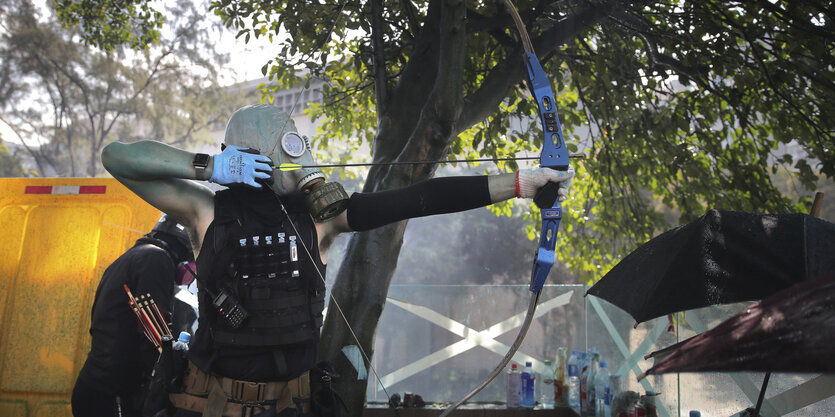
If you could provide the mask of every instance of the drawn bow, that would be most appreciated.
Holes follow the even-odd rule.
[[[534,200],[541,212],[542,224],[540,239],[533,265],[530,285],[531,297],[525,319],[514,342],[502,360],[483,382],[443,412],[440,417],[445,417],[492,382],[512,358],[520,346],[532,321],[543,285],[555,261],[555,245],[562,215],[562,211],[557,193],[558,185],[550,182],[538,192]],[[510,0],[503,0],[512,16],[521,38],[525,53],[523,57],[528,76],[528,87],[537,103],[543,135],[543,146],[539,160],[541,166],[558,170],[567,170],[569,166],[569,154],[566,148],[556,108],[553,91],[541,65],[534,52],[530,39],[520,16]]]

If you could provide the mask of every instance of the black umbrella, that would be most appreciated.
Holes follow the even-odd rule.
[[[759,300],[806,279],[815,278],[835,269],[835,225],[805,214],[757,214],[729,211],[711,210],[695,222],[667,231],[646,243],[627,256],[586,293],[605,299],[625,310],[639,323],[671,313],[718,304]]]
[[[832,356],[835,343],[835,274],[826,277],[803,282],[754,304],[708,331],[648,355],[657,359],[645,375],[675,372],[724,372],[747,371],[800,373],[835,373],[835,361]]]

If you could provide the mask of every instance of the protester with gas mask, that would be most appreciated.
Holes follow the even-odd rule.
[[[223,151],[215,155],[195,154],[153,141],[109,144],[102,153],[104,168],[147,202],[177,218],[188,230],[196,246],[200,327],[191,341],[188,355],[190,362],[183,383],[183,391],[170,396],[180,416],[334,415],[321,404],[311,403],[311,384],[316,398],[322,369],[316,367],[316,354],[325,301],[324,276],[328,250],[336,235],[345,232],[367,230],[404,219],[467,210],[515,197],[530,198],[548,182],[560,183],[559,196],[563,199],[573,172],[536,168],[503,175],[457,177],[430,179],[399,190],[347,195],[339,183],[326,182],[324,175],[315,168],[308,142],[298,133],[290,116],[269,105],[252,105],[236,110],[227,124]],[[229,187],[217,193],[191,180],[207,180]],[[282,164],[298,164],[303,168],[284,172],[272,169]]]
[[[114,261],[105,271],[97,288],[91,314],[91,349],[77,379],[72,396],[72,410],[75,417],[141,416],[147,383],[159,353],[153,343],[146,337],[129,303],[125,285],[137,296],[149,294],[167,320],[173,315],[175,284],[187,284],[190,276],[185,265],[194,259],[186,228],[164,214],[151,232],[136,241],[135,245]],[[196,316],[189,306],[179,307],[178,316],[191,315],[191,323]]]

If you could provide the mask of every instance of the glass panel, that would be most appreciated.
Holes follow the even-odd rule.
[[[710,329],[745,308],[749,303],[715,306],[677,314],[671,319],[664,317],[634,326],[634,319],[616,306],[596,297],[582,297],[588,287],[580,285],[546,285],[540,298],[537,314],[521,347],[512,361],[522,366],[529,360],[538,373],[545,371],[544,360],[553,360],[559,346],[585,351],[597,349],[613,374],[620,374],[625,388],[642,394],[648,391],[660,393],[656,398],[660,416],[686,416],[690,410],[701,410],[703,415],[727,416],[735,414],[755,405],[765,373],[695,373],[654,375],[638,381],[636,377],[653,365],[653,359],[645,360],[644,356]],[[389,299],[380,321],[375,345],[374,366],[389,394],[412,392],[431,402],[456,401],[465,395],[489,374],[513,342],[528,306],[530,295],[527,285],[391,285]],[[835,376],[773,374],[770,379],[761,415],[788,416],[835,415]],[[505,374],[503,371],[491,384],[470,401],[501,404],[505,401]],[[371,374],[367,396],[369,402],[386,402],[386,396]]]
[[[390,287],[389,300],[380,322],[375,347],[374,366],[389,393],[415,392],[428,401],[451,401],[463,396],[484,379],[500,360],[514,340],[526,312],[530,297],[527,285],[498,286],[419,286],[402,285]],[[537,311],[539,317],[534,320],[522,345],[514,358],[514,362],[524,366],[525,361],[531,361],[535,370],[544,371],[543,360],[554,359],[558,345],[584,349],[585,332],[583,324],[583,285],[548,285],[543,290]],[[474,397],[473,401],[503,402],[505,397],[505,381],[502,373],[491,385]],[[382,391],[369,384],[368,399],[372,401],[386,401]]]

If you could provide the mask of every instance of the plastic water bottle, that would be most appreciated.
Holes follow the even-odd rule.
[[[568,398],[569,406],[576,408],[580,407],[580,352],[576,350],[573,350],[571,355],[567,362],[569,381],[568,380],[569,389]]]
[[[596,401],[595,412],[596,410],[596,417],[608,417],[611,413],[607,413],[606,408],[606,400],[609,391],[610,375],[606,361],[600,361],[600,367],[595,376],[594,383],[594,389]]]
[[[526,366],[521,375],[522,401],[522,408],[533,408],[536,403],[535,389],[536,373],[533,371],[531,362],[526,362]]]
[[[521,382],[521,373],[516,364],[512,364],[511,368],[507,372],[507,396],[506,400],[507,408],[520,408],[521,406],[522,395]]]
[[[567,354],[567,349],[564,347],[560,347],[556,356],[556,360],[554,374],[554,402],[555,406],[566,406],[569,404],[568,399],[568,383]]]
[[[605,400],[606,402],[607,416],[610,416],[612,413],[612,407],[614,398],[623,391],[622,384],[622,379],[620,375],[615,374],[611,374],[609,378],[609,384],[607,388],[607,394]]]
[[[594,354],[589,365],[581,376],[581,414],[588,416],[596,416],[595,406],[596,407],[595,387],[594,383],[596,375],[599,369],[600,358],[599,354]]]
[[[182,331],[179,335],[178,339],[172,343],[172,349],[174,350],[186,352],[188,351],[188,345],[191,336],[188,332]]]
[[[553,408],[555,398],[554,383],[555,385],[554,369],[551,360],[544,360],[545,370],[542,376],[542,380],[540,402],[544,408]]]
[[[589,388],[588,384],[589,378],[589,371],[588,364],[585,359],[587,354],[584,352],[580,352],[580,415],[585,416],[589,408],[588,398],[589,392]]]
[[[579,357],[580,358],[579,363],[580,393],[580,414],[583,415],[587,408],[587,403],[588,387],[586,384],[587,380],[583,379],[585,374],[587,377],[590,358],[589,354],[586,352],[580,352]]]

